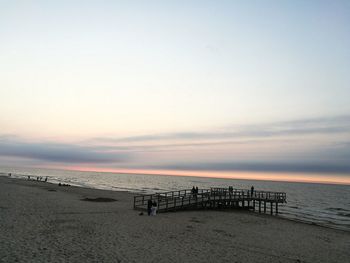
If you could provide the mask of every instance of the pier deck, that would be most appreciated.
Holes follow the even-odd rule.
[[[191,189],[144,195],[138,195],[134,196],[134,209],[147,210],[147,202],[150,200],[157,202],[157,212],[165,212],[190,209],[221,209],[238,208],[251,210],[255,210],[266,213],[268,211],[272,214],[278,214],[278,205],[281,204],[286,203],[286,193],[280,192],[258,191],[253,191],[245,189],[219,188],[211,188],[209,189],[199,189],[197,193],[193,193]]]

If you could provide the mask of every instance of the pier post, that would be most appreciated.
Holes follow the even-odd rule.
[[[261,200],[259,200],[259,213],[261,213]]]
[[[276,202],[276,214],[278,214],[278,202]]]
[[[157,203],[158,209],[160,212],[160,197],[158,194]]]
[[[266,213],[266,201],[264,201],[264,213]]]

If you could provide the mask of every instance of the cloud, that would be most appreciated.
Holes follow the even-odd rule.
[[[310,163],[300,162],[296,162],[292,163],[288,162],[223,162],[207,162],[205,163],[188,163],[190,164],[179,163],[157,166],[152,166],[149,168],[158,169],[183,170],[196,171],[249,171],[282,172],[294,172],[317,173],[343,173],[350,174],[350,163],[329,163],[314,162]]]
[[[86,147],[74,145],[51,143],[29,143],[18,140],[8,139],[8,137],[2,137],[0,140],[0,156],[26,158],[39,160],[52,162],[69,163],[105,163],[122,162],[129,159],[129,154],[123,153],[117,153],[115,152],[111,153],[97,150],[92,147]]]
[[[150,142],[176,140],[192,140],[214,140],[231,139],[254,138],[264,138],[284,136],[309,135],[314,134],[329,134],[350,133],[350,116],[345,115],[343,116],[338,116],[325,118],[303,119],[291,121],[286,121],[252,125],[236,126],[232,126],[221,129],[218,131],[183,132],[175,133],[151,134],[136,136],[117,138],[93,138],[90,142],[105,143],[125,143]]]
[[[339,116],[331,118],[305,119],[264,124],[226,127],[216,131],[209,131],[169,133],[116,138],[95,138],[83,142],[68,144],[51,142],[47,143],[33,142],[26,142],[13,135],[0,135],[0,156],[9,158],[13,157],[59,163],[89,163],[108,167],[113,166],[133,166],[137,165],[146,166],[151,164],[162,169],[190,169],[238,170],[295,171],[349,172],[347,161],[350,157],[349,139],[350,131],[350,116]],[[307,138],[302,136],[321,134],[322,138],[312,136]],[[186,166],[182,163],[192,163]]]

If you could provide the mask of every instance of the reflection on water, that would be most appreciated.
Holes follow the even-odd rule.
[[[54,170],[21,168],[1,168],[1,172],[6,174],[10,172],[14,174],[18,177],[30,175],[35,176],[49,176],[48,181],[54,183],[68,183],[72,185],[102,189],[127,191],[143,193],[151,193],[165,191],[184,189],[188,189],[195,185],[201,188],[219,187],[250,188],[253,184],[256,190],[287,192],[287,203],[279,208],[280,216],[292,219],[350,231],[350,186],[346,185],[313,184],[307,183],[281,182],[229,179],[190,177],[155,175],[121,174],[107,173]]]

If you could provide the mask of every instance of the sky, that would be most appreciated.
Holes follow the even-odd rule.
[[[276,181],[288,173],[288,178],[314,178],[317,173],[331,182],[350,183],[350,1],[12,1],[0,0],[0,166],[49,167],[63,169],[181,174],[211,174],[235,177],[240,172],[249,173],[249,178],[259,173],[274,173]]]

